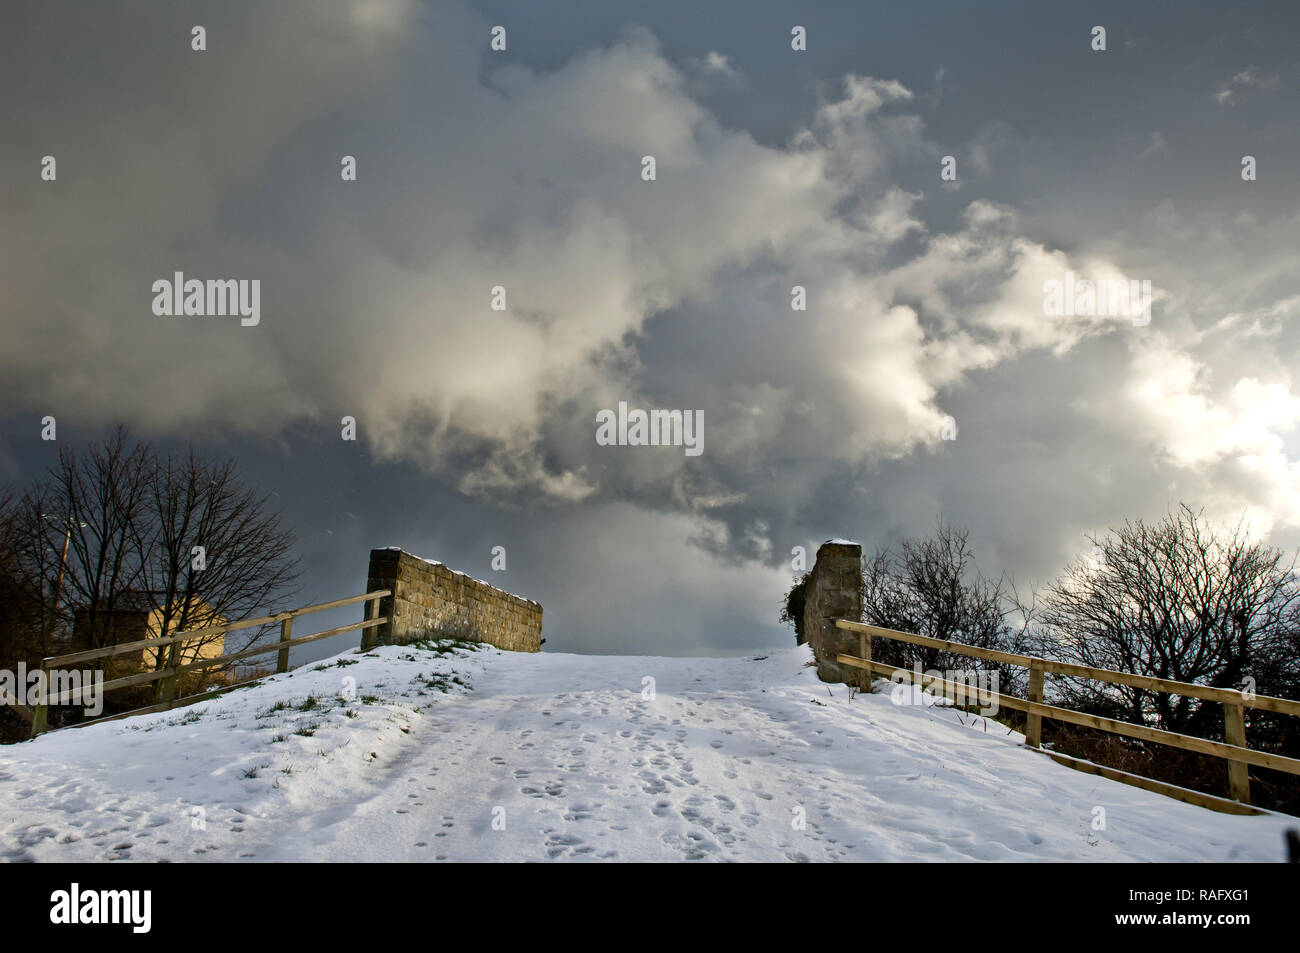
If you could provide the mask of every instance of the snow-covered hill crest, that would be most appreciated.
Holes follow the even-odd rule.
[[[0,751],[0,854],[12,860],[331,860],[780,860],[1271,861],[1282,859],[1284,817],[1229,817],[1065,768],[1025,749],[1005,727],[931,705],[895,705],[887,693],[850,698],[846,689],[817,682],[804,649],[781,650],[757,659],[701,659],[521,654],[440,644],[350,652],[186,709],[47,735]]]

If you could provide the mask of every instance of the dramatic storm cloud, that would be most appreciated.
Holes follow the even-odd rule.
[[[560,22],[533,8],[375,0],[365,3],[13,5],[3,13],[0,158],[0,371],[7,477],[21,483],[54,452],[36,439],[41,416],[56,415],[65,441],[93,437],[120,420],[142,437],[233,453],[283,498],[304,539],[310,588],[325,597],[361,581],[366,548],[393,543],[485,576],[490,546],[506,545],[510,570],[492,581],[546,605],[548,648],[723,653],[772,642],[792,547],[843,534],[875,546],[928,528],[938,515],[969,526],[985,569],[1043,583],[1085,545],[1082,534],[1185,501],[1291,542],[1300,528],[1300,399],[1293,380],[1300,311],[1294,63],[1275,38],[1295,14],[1266,5],[1236,21],[1190,10],[1177,26],[1156,16],[960,13],[943,38],[897,12],[876,23],[861,13],[791,15],[774,5],[741,5],[692,25],[689,3],[652,13],[610,5],[583,25]],[[189,278],[260,280],[260,319],[155,316],[151,286],[179,271]],[[703,412],[703,448],[603,446],[594,438],[598,413],[626,406]],[[1080,279],[1151,290],[1149,312],[1048,304],[1044,288]],[[356,418],[360,449],[338,441],[343,416]],[[808,23],[809,50],[789,49],[793,24]],[[1093,22],[1108,25],[1108,50],[1090,49]],[[496,23],[507,27],[507,50],[489,48]],[[206,27],[206,51],[191,50],[193,25]],[[41,180],[44,156],[57,158],[57,179]],[[1242,180],[1245,155],[1258,161],[1257,180]],[[356,157],[356,181],[339,175],[346,155]]]

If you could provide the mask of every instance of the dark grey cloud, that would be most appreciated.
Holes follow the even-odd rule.
[[[772,623],[793,547],[844,534],[882,545],[945,518],[969,525],[987,567],[1041,583],[1084,546],[1082,534],[1186,500],[1289,540],[1300,523],[1300,399],[1294,395],[1297,295],[1296,61],[1282,39],[1299,24],[1287,5],[1181,6],[1179,16],[1115,6],[925,4],[876,12],[818,5],[794,15],[778,4],[594,6],[580,16],[518,3],[368,3],[7,6],[1,33],[0,390],[6,408],[0,464],[11,481],[29,479],[52,450],[35,439],[40,415],[57,415],[63,441],[86,439],[119,420],[149,438],[236,453],[301,528],[312,596],[356,587],[370,545],[404,545],[546,604],[548,648],[677,653],[738,651],[783,638]],[[196,277],[260,278],[262,323],[154,317],[150,283],[179,270]],[[597,446],[594,414],[617,405],[704,410],[704,453]],[[1152,320],[1044,313],[1043,285],[1066,275],[1149,280],[1157,295]],[[492,545],[506,545],[510,569],[499,579],[488,567]],[[360,445],[336,439],[342,415],[358,418]],[[792,23],[809,27],[810,51],[788,50]],[[507,25],[509,51],[490,53],[488,29]],[[1108,52],[1087,48],[1093,24],[1108,25]],[[208,51],[189,50],[192,24],[208,27]],[[1259,181],[1240,181],[1243,154],[1258,157]],[[340,181],[341,156],[357,156],[358,182]],[[59,180],[40,181],[39,159],[57,156]],[[939,181],[942,156],[957,158],[958,182]],[[639,180],[644,154],[658,159],[658,181]],[[791,286],[807,288],[808,310],[791,311]],[[488,307],[495,285],[506,287],[508,311]]]

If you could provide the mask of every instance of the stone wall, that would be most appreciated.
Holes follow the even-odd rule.
[[[503,649],[528,652],[541,651],[542,606],[455,571],[438,562],[421,559],[396,548],[371,550],[366,592],[387,589],[394,594],[380,601],[379,615],[391,614],[391,622],[365,630],[364,648],[376,644],[404,644],[424,638],[454,637],[488,643]]]
[[[827,541],[819,548],[805,587],[804,633],[817,661],[817,675],[824,682],[859,684],[859,670],[837,664],[834,660],[838,654],[858,655],[858,639],[857,634],[838,629],[834,625],[834,619],[862,620],[862,550],[859,544],[841,540]]]

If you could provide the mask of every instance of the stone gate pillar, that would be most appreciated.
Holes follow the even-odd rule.
[[[857,655],[858,639],[856,634],[834,627],[834,619],[862,620],[862,550],[860,545],[846,540],[830,540],[819,547],[805,590],[804,631],[817,661],[817,675],[823,682],[858,684],[859,670],[840,665],[834,661],[837,654]]]

